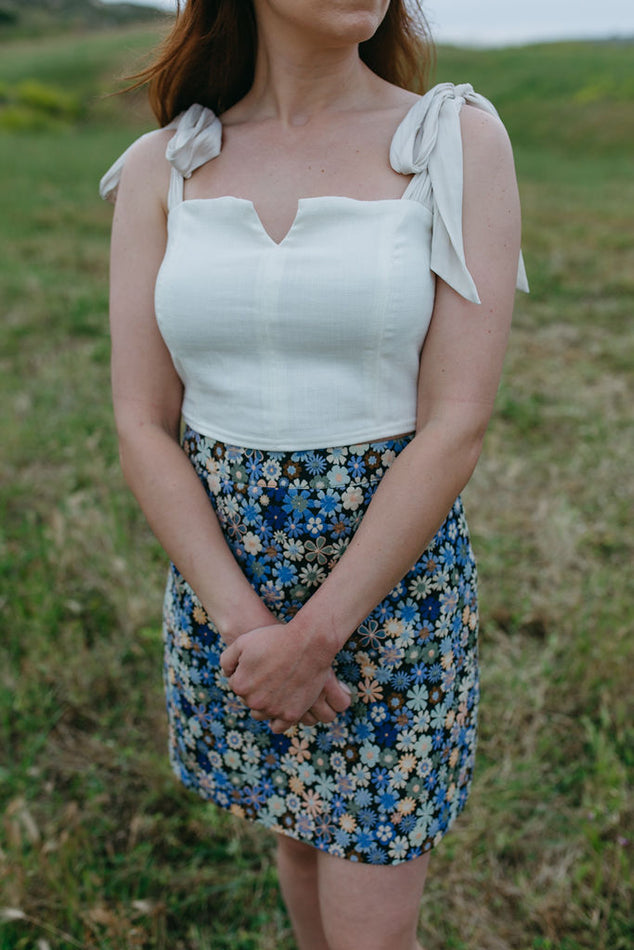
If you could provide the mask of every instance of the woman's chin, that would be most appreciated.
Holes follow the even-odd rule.
[[[337,45],[357,44],[368,40],[375,34],[386,14],[389,4],[383,0],[358,0],[358,2],[334,2],[327,0],[315,4],[313,0],[309,3],[305,0],[293,0],[292,6],[288,6],[288,0],[273,0],[271,6],[277,16],[286,19],[296,27],[319,38],[320,42]]]

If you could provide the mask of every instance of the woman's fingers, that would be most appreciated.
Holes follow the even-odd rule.
[[[265,628],[259,628],[241,636],[224,650],[220,658],[220,664],[231,688],[249,707],[253,721],[268,722],[272,732],[281,733],[298,723],[311,727],[319,723],[330,723],[351,704],[350,688],[338,681],[332,668],[326,671],[323,689],[315,696],[315,677],[311,682],[303,669],[300,674],[291,667],[288,676],[284,676],[282,666],[276,654],[280,652],[282,634],[285,628],[280,624]]]
[[[285,732],[296,724],[279,718],[276,718],[271,720],[269,724],[272,732],[279,734]]]
[[[335,672],[331,672],[320,695],[305,715],[311,715],[315,721],[325,723],[333,722],[339,713],[345,712],[351,701],[351,693],[348,687],[336,679]],[[308,725],[314,725],[314,722],[307,722],[304,716],[301,721]]]
[[[220,664],[224,674],[228,677],[231,677],[236,670],[238,665],[240,653],[240,647],[236,639],[236,641],[224,650],[220,657]]]
[[[313,725],[317,722],[330,723],[341,713],[349,707],[351,700],[351,692],[348,686],[337,680],[333,672],[326,683],[322,692],[316,701],[301,720],[302,724]],[[308,716],[312,717],[313,721],[307,721]]]
[[[332,669],[323,687],[322,695],[331,708],[337,713],[345,711],[349,706],[351,702],[351,692],[348,686],[337,679],[335,674]]]
[[[313,705],[309,711],[317,721],[324,723],[330,723],[334,721],[338,714],[327,701],[323,693]]]
[[[300,723],[307,726],[314,726],[318,722],[318,718],[314,715],[311,708],[300,720]]]
[[[325,723],[333,722],[340,712],[332,707],[325,697],[325,692],[322,692],[319,698],[307,712],[300,718],[299,723],[306,726],[313,726],[320,722]],[[279,718],[272,718],[269,723],[272,730],[276,732],[285,731],[294,724],[290,722]],[[253,719],[259,722],[268,720],[267,714],[257,711],[251,710],[250,714]]]
[[[351,700],[351,692],[348,686],[337,680],[334,671],[329,677],[319,697],[298,721],[301,725],[313,726],[319,723],[327,724],[333,722],[339,714],[349,707]],[[273,732],[284,732],[296,723],[279,718],[271,718],[269,724]],[[251,717],[257,721],[265,721],[270,718],[264,713],[251,710]]]

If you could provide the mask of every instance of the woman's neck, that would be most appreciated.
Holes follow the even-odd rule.
[[[285,127],[307,124],[312,116],[325,112],[369,107],[380,80],[360,60],[357,42],[324,42],[322,37],[294,29],[288,25],[283,30],[277,23],[273,29],[265,19],[258,23],[258,47],[253,86],[240,105],[240,111],[246,119],[276,119]]]

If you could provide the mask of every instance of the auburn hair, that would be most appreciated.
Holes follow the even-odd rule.
[[[161,126],[165,125],[193,103],[200,103],[220,115],[246,95],[253,82],[257,47],[257,32],[255,16],[251,0],[177,0],[178,8],[174,25],[157,51],[154,62],[130,78],[134,80],[133,89],[148,83],[150,104]],[[426,90],[434,58],[434,50],[419,0],[391,0],[386,15],[375,34],[360,45],[360,58],[380,77],[399,86],[421,93]]]

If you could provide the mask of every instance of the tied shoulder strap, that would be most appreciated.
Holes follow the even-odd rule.
[[[211,109],[198,104],[194,104],[163,128],[175,130],[166,148],[166,157],[172,167],[168,200],[169,210],[182,200],[184,179],[189,178],[197,168],[220,153],[222,142],[222,125]],[[114,163],[102,178],[99,187],[100,196],[104,199],[114,202],[126,158],[130,151],[132,144]]]
[[[430,269],[472,303],[481,303],[474,280],[466,265],[462,231],[463,165],[460,111],[465,102],[498,116],[497,111],[489,100],[475,92],[470,84],[455,85],[444,82],[432,88],[414,105],[399,127],[392,141],[390,152],[390,162],[394,170],[402,174],[414,175],[403,197],[407,199],[419,201],[429,207],[433,215],[431,258]],[[522,257],[520,254],[517,278],[517,288],[528,292],[528,284]]]
[[[184,179],[189,179],[195,170],[219,154],[222,146],[222,125],[211,109],[195,103],[179,116],[175,133],[170,140],[166,149],[166,157],[172,166],[168,199],[168,211],[183,201],[183,189]]]

